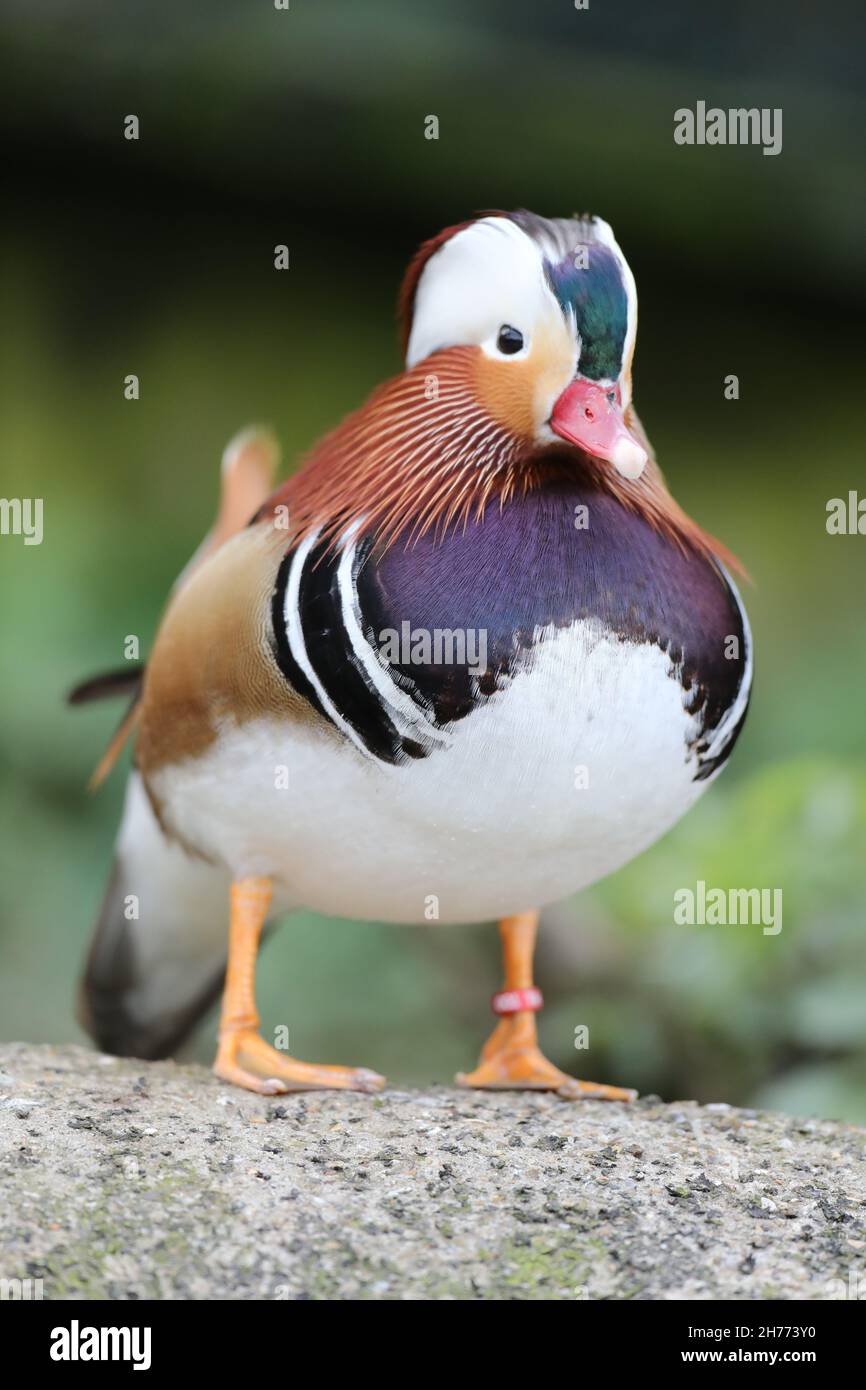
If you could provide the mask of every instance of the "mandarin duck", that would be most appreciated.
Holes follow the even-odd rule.
[[[242,434],[226,451],[218,522],[175,586],[131,707],[95,776],[100,780],[133,730],[134,754],[113,868],[81,985],[81,1019],[104,1050],[152,1059],[171,1052],[222,990],[215,1073],[224,1080],[263,1094],[310,1088],[380,1089],[384,1079],[364,1068],[302,1062],[270,1046],[260,1034],[254,980],[261,931],[272,917],[302,906],[328,915],[408,924],[498,921],[504,957],[504,986],[492,999],[498,1022],[463,1086],[554,1090],[565,1097],[631,1100],[630,1089],[571,1079],[545,1058],[538,1045],[533,957],[539,910],[625,865],[672,826],[716,777],[738,739],[749,700],[753,655],[747,619],[730,572],[734,558],[676,505],[658,469],[631,400],[638,303],[634,278],[607,222],[590,216],[551,220],[524,212],[488,214],[449,228],[420,246],[399,295],[406,365],[316,446],[292,478],[272,492],[276,445],[262,430]],[[133,682],[99,677],[76,692],[80,700]]]

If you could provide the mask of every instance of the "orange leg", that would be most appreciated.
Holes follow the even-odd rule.
[[[455,1080],[462,1086],[492,1089],[527,1089],[554,1090],[565,1099],[593,1098],[602,1100],[629,1101],[635,1099],[636,1091],[576,1080],[560,1070],[547,1060],[538,1047],[535,1010],[522,1010],[502,1017],[482,1050],[479,1066],[469,1074],[459,1073]],[[505,992],[533,989],[533,958],[538,925],[538,912],[530,912],[503,919],[499,924],[503,950]]]
[[[259,1016],[255,1001],[255,966],[261,931],[271,901],[271,881],[266,878],[245,878],[232,884],[228,963],[219,1029],[218,1051],[213,1070],[222,1079],[262,1094],[274,1094],[296,1090],[319,1089],[346,1089],[370,1092],[383,1089],[384,1078],[366,1069],[306,1064],[278,1051],[265,1042],[259,1032]]]

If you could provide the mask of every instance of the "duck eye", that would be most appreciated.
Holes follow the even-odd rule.
[[[512,355],[520,351],[524,345],[524,338],[520,331],[509,325],[504,325],[500,328],[497,340],[497,347],[500,352],[506,355]]]

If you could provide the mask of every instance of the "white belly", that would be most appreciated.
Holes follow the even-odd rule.
[[[667,656],[655,645],[634,646],[604,635],[588,622],[546,638],[535,648],[532,669],[520,670],[495,697],[452,726],[448,746],[401,767],[370,761],[329,728],[312,731],[270,719],[227,728],[205,756],[157,773],[152,780],[168,821],[199,848],[225,862],[234,875],[271,875],[279,907],[305,906],[327,914],[393,922],[475,922],[534,908],[569,895],[627,862],[663,834],[694,802],[709,782],[692,780],[698,764],[687,746],[697,730]]]

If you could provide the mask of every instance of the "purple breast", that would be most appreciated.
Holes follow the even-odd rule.
[[[492,502],[482,518],[437,540],[429,535],[409,546],[399,541],[378,558],[371,547],[361,548],[356,581],[361,612],[370,638],[408,622],[411,631],[485,630],[489,672],[479,682],[468,668],[451,665],[395,665],[401,681],[434,706],[438,723],[465,717],[483,699],[496,692],[539,639],[539,628],[565,627],[581,619],[594,619],[625,643],[658,645],[670,655],[693,711],[701,713],[704,733],[713,730],[736,699],[743,675],[745,646],[742,613],[726,580],[710,561],[676,546],[641,517],[625,510],[614,498],[588,484],[556,482],[499,506]],[[729,659],[731,635],[738,637],[738,659]],[[578,524],[586,507],[587,527]]]

